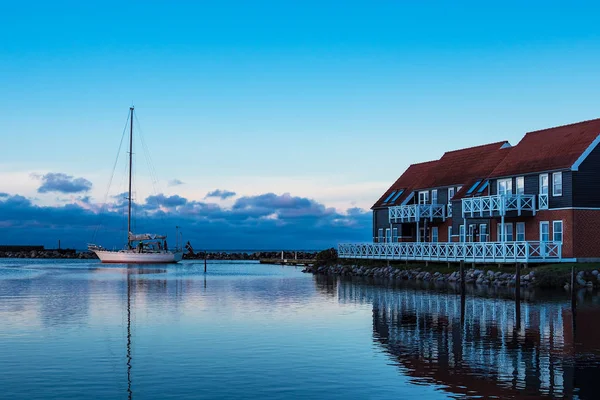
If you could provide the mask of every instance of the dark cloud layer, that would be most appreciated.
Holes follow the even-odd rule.
[[[226,199],[230,197],[234,197],[236,194],[235,192],[226,190],[217,189],[213,191],[208,193],[205,197],[206,198],[204,199],[213,197],[222,199]]]
[[[62,173],[48,173],[47,175],[35,176],[43,182],[37,190],[40,193],[56,192],[68,194],[86,192],[92,188],[92,183],[88,180],[84,178],[78,178]]]
[[[231,208],[226,209],[214,203],[190,200],[177,195],[167,196],[162,194],[148,197],[144,203],[134,205],[134,227],[137,232],[167,233],[174,239],[174,226],[181,226],[185,241],[190,239],[195,249],[318,249],[335,246],[340,242],[368,240],[371,234],[370,222],[372,217],[369,212],[354,208],[343,214],[311,199],[284,194],[265,193],[261,195],[240,197]],[[101,205],[91,203],[88,197],[80,197],[76,203],[59,206],[37,206],[24,196],[0,194],[0,244],[42,244],[52,248],[58,239],[66,246],[84,249],[88,242],[94,241],[107,247],[121,246],[125,237],[126,202],[118,199],[104,207],[105,212],[98,214]]]

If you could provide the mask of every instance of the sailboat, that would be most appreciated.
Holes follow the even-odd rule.
[[[182,260],[183,252],[179,248],[174,251],[168,250],[166,239],[166,235],[144,233],[142,234],[136,234],[132,232],[131,220],[132,212],[132,176],[133,154],[133,128],[134,108],[133,105],[130,109],[129,155],[128,207],[127,244],[124,249],[118,250],[109,250],[95,244],[89,244],[87,248],[98,256],[102,263],[124,263],[145,264],[176,263]]]

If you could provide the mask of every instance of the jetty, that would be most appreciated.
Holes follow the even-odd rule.
[[[292,258],[292,254],[281,251],[281,257],[277,258],[260,258],[258,263],[265,264],[271,264],[290,265],[299,266],[297,265],[306,266],[312,266],[316,261],[316,255],[310,258],[304,257],[298,258],[298,253],[294,252]],[[300,256],[307,254],[304,253]]]

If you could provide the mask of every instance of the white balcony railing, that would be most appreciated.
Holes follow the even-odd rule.
[[[539,194],[538,197],[538,209],[542,210],[550,208],[549,207],[548,198],[548,194]]]
[[[447,205],[435,204],[411,204],[413,205],[408,205],[389,207],[389,222],[416,222],[422,219],[428,219],[431,221],[435,218],[440,218],[445,220],[446,216],[446,211]]]
[[[535,195],[516,195],[506,194],[504,195],[496,195],[467,198],[462,199],[462,208],[463,218],[468,217],[480,217],[497,215],[504,216],[509,211],[517,211],[519,217],[523,211],[531,211],[535,215]]]
[[[558,261],[562,260],[562,244],[558,242],[462,242],[426,243],[409,242],[397,243],[355,243],[338,245],[338,258],[401,260],[455,262],[463,261],[468,262],[492,262],[497,263]]]

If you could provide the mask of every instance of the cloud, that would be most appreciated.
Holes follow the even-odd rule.
[[[88,180],[84,178],[74,178],[73,176],[62,173],[49,173],[44,175],[32,174],[33,178],[41,180],[43,184],[36,190],[40,193],[57,192],[70,194],[75,193],[88,192],[92,187],[92,183]]]
[[[228,198],[236,196],[236,192],[225,190],[217,189],[213,191],[208,193],[205,197],[205,198],[216,197],[221,199],[224,200]]]
[[[168,181],[168,185],[169,187],[182,185],[185,184],[184,182],[178,179],[172,179]]]
[[[335,246],[340,242],[368,240],[371,235],[371,213],[355,208],[342,213],[310,199],[286,194],[267,193],[255,196],[245,196],[236,200],[231,208],[225,208],[213,203],[191,200],[177,195],[167,196],[163,194],[148,197],[144,203],[134,203],[134,227],[137,232],[163,233],[173,235],[175,226],[181,226],[185,240],[190,240],[195,249],[246,249],[251,250],[274,249],[320,249]],[[31,199],[18,195],[0,196],[0,225],[6,229],[0,229],[0,243],[13,244],[41,244],[52,247],[58,238],[66,246],[82,249],[92,240],[109,248],[122,246],[125,235],[126,203],[114,199],[104,208],[94,203],[87,197],[78,197],[73,203],[54,206],[40,206],[33,203]],[[96,226],[100,227],[95,236]]]

